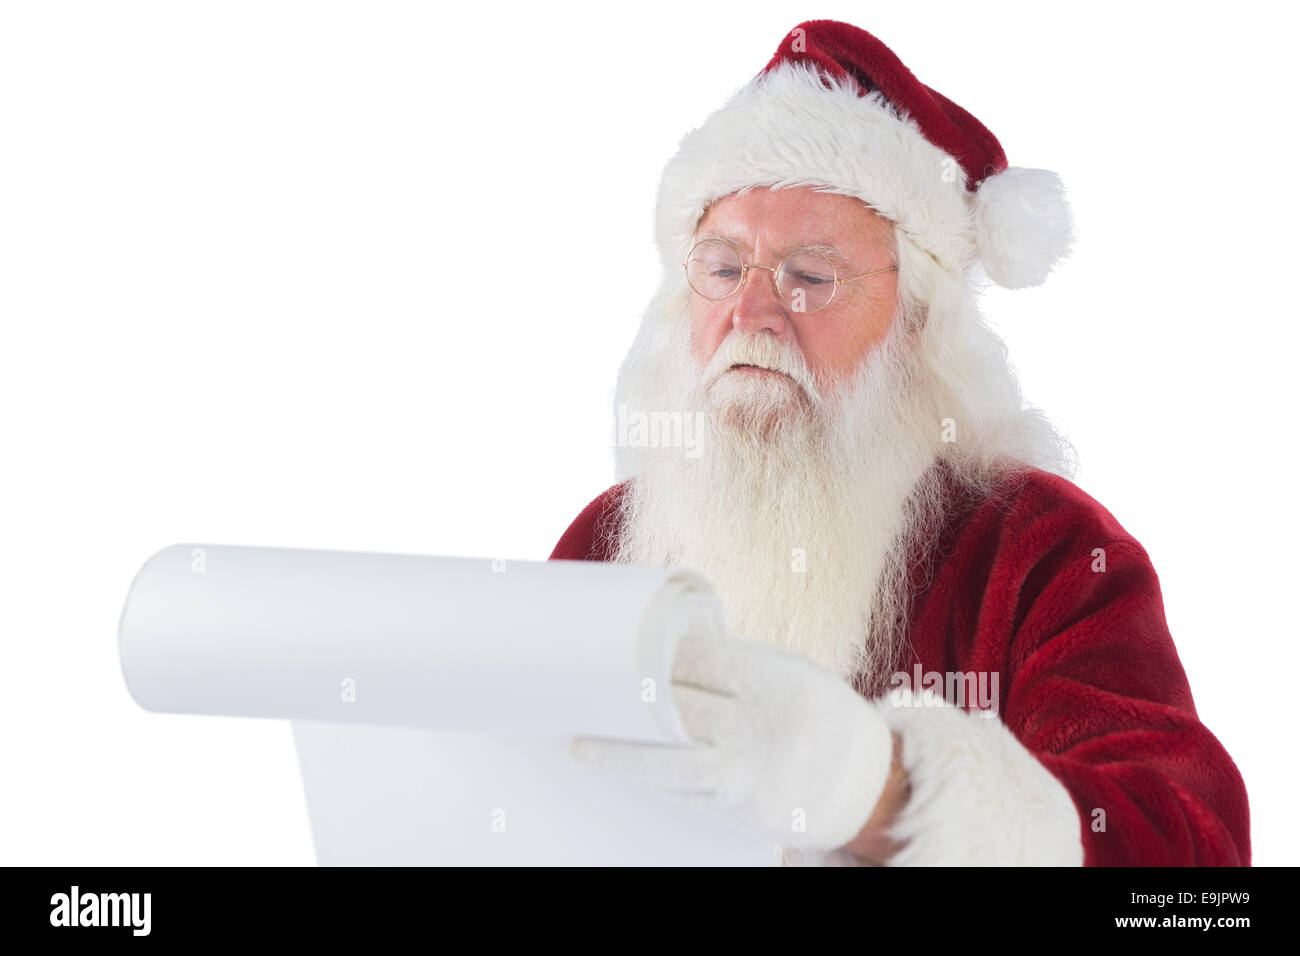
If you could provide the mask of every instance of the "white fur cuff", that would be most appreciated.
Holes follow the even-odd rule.
[[[906,843],[890,862],[891,866],[941,865],[1082,866],[1083,852],[1080,815],[1068,791],[993,713],[967,712],[950,704],[930,688],[923,695],[901,687],[872,703],[885,721],[902,739],[902,761],[910,779],[911,795],[889,835]]]

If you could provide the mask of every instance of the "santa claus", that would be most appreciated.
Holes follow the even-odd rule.
[[[712,581],[725,607],[733,640],[681,643],[672,694],[696,745],[671,747],[602,740],[575,740],[574,755],[586,765],[633,776],[750,825],[787,850],[787,862],[910,864],[1249,864],[1248,809],[1242,779],[1228,754],[1200,721],[1165,619],[1157,578],[1144,550],[1105,509],[1068,480],[1068,446],[1022,397],[1001,342],[982,321],[974,296],[982,275],[1007,288],[1039,284],[1069,247],[1070,220],[1058,177],[1043,170],[1010,168],[995,136],[965,110],[922,83],[873,35],[834,21],[806,21],[789,34],[763,71],[685,140],[663,176],[657,219],[665,277],[620,373],[616,402],[622,414],[681,414],[703,423],[701,443],[625,441],[618,451],[619,483],[596,498],[563,534],[551,558],[691,566]]]

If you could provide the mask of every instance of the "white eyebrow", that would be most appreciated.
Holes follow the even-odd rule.
[[[801,248],[813,250],[841,263],[847,265],[851,263],[851,259],[837,247],[829,244],[821,243],[795,243],[789,247],[786,254],[795,249]],[[697,241],[705,239],[721,239],[732,243],[743,251],[749,248],[746,243],[734,237],[715,233],[704,233],[697,236]]]
[[[837,259],[847,265],[851,259],[835,246],[824,244],[806,244],[801,248],[807,248],[821,253],[832,259]]]

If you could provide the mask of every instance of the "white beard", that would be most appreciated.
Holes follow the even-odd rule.
[[[616,562],[693,567],[712,582],[725,608],[731,634],[795,650],[862,686],[879,688],[888,675],[904,636],[906,557],[919,529],[928,527],[937,496],[928,492],[935,470],[939,426],[917,388],[917,366],[906,321],[894,321],[894,331],[843,384],[814,380],[796,351],[784,352],[771,336],[731,333],[705,369],[687,352],[676,357],[690,370],[687,413],[703,413],[705,440],[702,449],[663,448],[645,456],[623,499]],[[787,371],[791,378],[751,372],[725,372],[736,361]]]

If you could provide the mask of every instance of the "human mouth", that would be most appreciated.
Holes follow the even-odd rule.
[[[728,371],[755,372],[782,375],[786,374],[773,369],[750,364],[738,363],[732,365]]]

